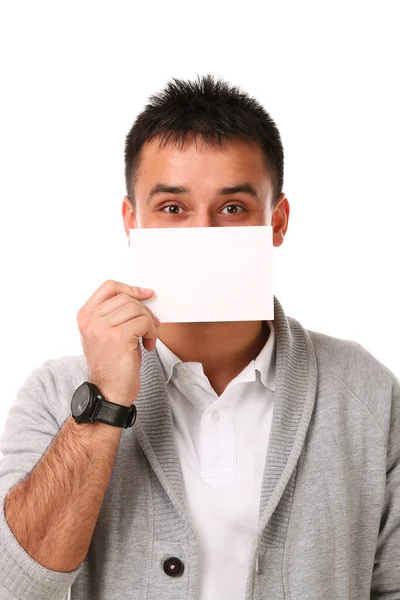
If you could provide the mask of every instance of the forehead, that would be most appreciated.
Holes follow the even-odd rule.
[[[208,180],[220,181],[228,178],[235,179],[251,178],[255,182],[270,182],[270,175],[267,169],[265,156],[260,146],[255,142],[238,139],[230,140],[222,140],[221,146],[216,144],[211,145],[198,136],[190,136],[184,144],[169,141],[166,145],[160,146],[160,137],[154,138],[142,147],[136,179],[136,184],[143,184],[152,182],[156,180],[181,179],[196,181],[206,176]]]

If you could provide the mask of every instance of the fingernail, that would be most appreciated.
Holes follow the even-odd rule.
[[[152,292],[153,290],[149,288],[144,288],[140,287],[140,292],[144,294],[147,294]]]

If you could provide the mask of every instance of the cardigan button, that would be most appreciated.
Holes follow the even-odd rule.
[[[184,565],[182,561],[178,558],[174,557],[170,557],[164,561],[163,565],[163,569],[166,574],[170,576],[174,577],[182,575],[184,569]]]

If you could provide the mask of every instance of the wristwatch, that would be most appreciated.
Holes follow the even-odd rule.
[[[77,387],[72,397],[71,404],[71,414],[77,423],[84,423],[98,421],[114,426],[126,428],[132,427],[136,419],[137,413],[136,406],[133,404],[129,407],[107,401],[102,395],[96,385],[91,382],[86,381]]]

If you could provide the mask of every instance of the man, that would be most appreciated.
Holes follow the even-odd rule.
[[[161,323],[143,303],[154,292],[107,280],[77,313],[84,354],[50,359],[28,377],[10,410],[1,442],[0,494],[0,597],[5,599],[64,600],[69,590],[72,600],[166,599],[171,600],[254,599],[331,600],[400,599],[400,380],[359,344],[307,330],[286,314],[274,296],[274,319],[266,322]],[[121,207],[126,234],[135,227],[207,227],[273,225],[273,245],[281,246],[288,227],[289,203],[283,192],[283,150],[277,127],[259,103],[236,88],[208,76],[193,82],[174,80],[144,108],[127,136],[125,149],[127,194]],[[88,420],[95,406],[100,407],[95,423]]]

